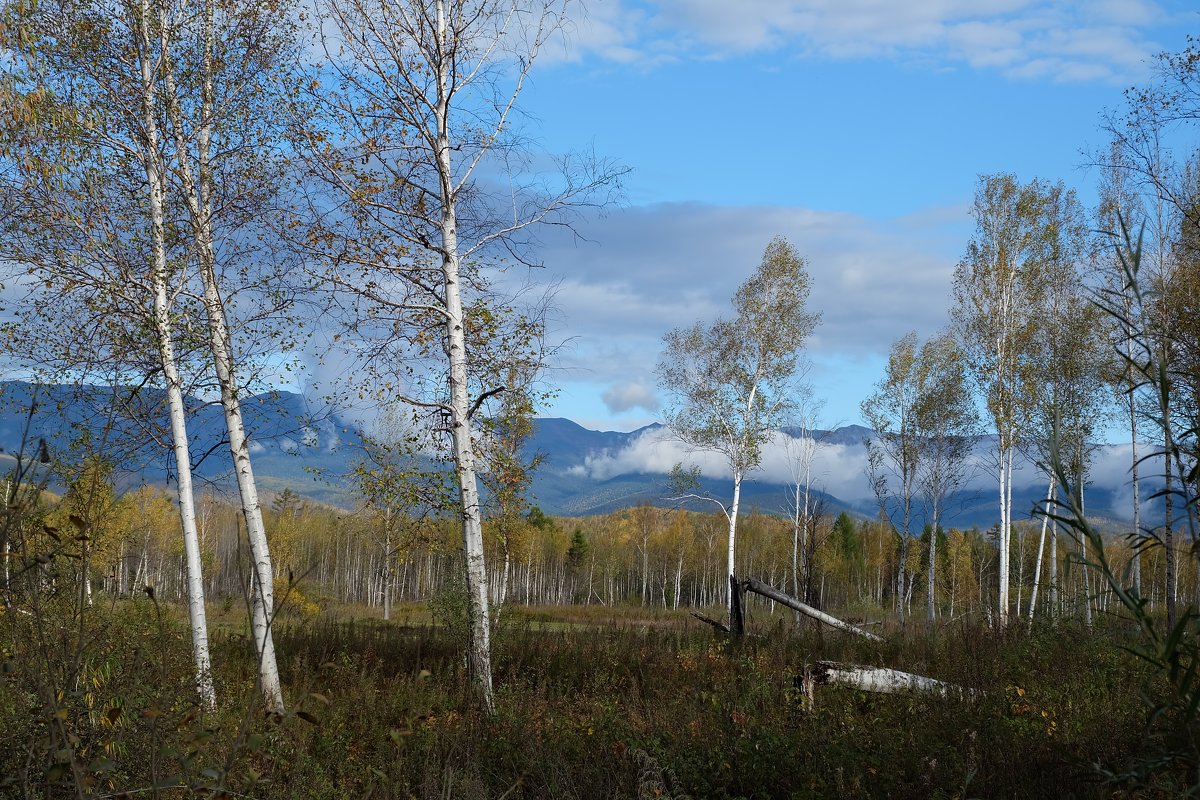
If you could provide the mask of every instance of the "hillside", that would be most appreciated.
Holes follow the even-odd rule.
[[[531,487],[532,500],[549,513],[576,516],[606,513],[643,502],[674,506],[666,476],[674,462],[705,464],[701,491],[724,501],[730,492],[729,480],[721,475],[719,462],[687,451],[658,424],[630,432],[594,431],[562,418],[537,418],[526,453],[544,456]],[[171,478],[162,392],[89,386],[54,386],[37,389],[23,382],[0,382],[0,452],[10,456],[20,451],[23,433],[28,425],[26,452],[34,452],[38,438],[44,438],[54,453],[70,452],[84,441],[112,456],[122,488],[144,483],[163,484]],[[362,453],[359,428],[330,409],[315,407],[298,394],[276,391],[243,399],[257,477],[266,492],[290,490],[327,504],[353,508],[356,496],[345,480]],[[821,444],[813,475],[813,500],[831,513],[845,511],[858,516],[876,516],[877,506],[865,487],[863,438],[871,432],[857,425],[812,433]],[[230,461],[223,442],[223,420],[219,405],[189,397],[191,448],[200,480],[228,491],[232,486]],[[780,453],[767,449],[763,470],[748,477],[743,487],[743,509],[786,514],[795,490]],[[981,438],[976,449],[979,467],[968,488],[951,498],[946,525],[990,527],[996,516],[994,493],[985,464],[989,439]],[[1119,477],[1106,486],[1098,481],[1089,491],[1089,503],[1095,514],[1120,518],[1122,488]],[[1014,507],[1031,511],[1046,488],[1031,466],[1025,464]],[[694,500],[687,504],[690,508],[716,510],[714,503]],[[1116,457],[1111,448],[1101,448],[1097,459]],[[36,393],[37,407],[29,414]]]

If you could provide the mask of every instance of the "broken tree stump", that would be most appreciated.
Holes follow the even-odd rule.
[[[744,612],[743,608],[744,590],[743,584],[737,580],[735,576],[730,575],[729,581],[730,585],[730,613],[729,632],[732,637],[739,638],[744,635]]]

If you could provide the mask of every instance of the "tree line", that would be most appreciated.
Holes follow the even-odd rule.
[[[609,514],[580,518],[546,516],[535,507],[504,528],[497,520],[484,522],[484,540],[490,604],[500,616],[510,606],[575,605],[609,608],[615,616],[627,606],[673,611],[709,609],[725,604],[727,518],[722,514],[643,504]],[[904,549],[889,520],[816,513],[808,520],[806,568],[798,577],[791,574],[791,521],[784,515],[754,509],[743,515],[735,558],[745,572],[777,587],[800,586],[799,596],[812,605],[858,618],[885,619],[897,610],[931,605],[943,621],[993,621],[1000,574],[997,554],[998,526],[990,530],[924,527]],[[340,511],[284,490],[263,511],[272,538],[273,584],[284,619],[305,618],[357,606],[384,620],[394,619],[394,606],[419,607],[436,597],[449,600],[434,606],[449,614],[463,587],[460,532],[446,517],[386,517],[379,510]],[[118,598],[151,587],[161,601],[187,602],[188,593],[186,560],[173,498],[162,489],[145,486],[118,496],[106,466],[95,461],[73,473],[64,498],[48,509],[43,521],[48,530],[69,529],[71,516],[90,515],[88,563],[73,576],[91,591]],[[249,565],[237,505],[212,490],[201,495],[197,504],[199,546],[208,601],[226,608],[241,608],[250,596]],[[1111,593],[1067,547],[1044,559],[1043,613],[1062,618],[1104,613],[1115,601]],[[1165,552],[1158,548],[1142,553],[1150,609],[1164,609],[1169,601],[1195,604],[1200,597],[1200,570],[1191,558],[1167,581]],[[1041,522],[1028,518],[1015,521],[1012,555],[1014,614],[1029,615],[1034,607]],[[1138,556],[1134,542],[1118,536],[1105,544],[1105,558],[1119,570],[1127,570]],[[756,613],[791,614],[759,600]],[[937,558],[931,571],[927,557],[931,542]],[[898,582],[902,557],[909,580]]]

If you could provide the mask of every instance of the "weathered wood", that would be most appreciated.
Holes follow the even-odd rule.
[[[804,603],[774,588],[755,579],[751,578],[742,583],[745,589],[771,599],[836,629],[856,634],[874,641],[884,641],[881,637],[844,622]]]
[[[812,670],[812,680],[817,684],[835,683],[849,686],[864,691],[878,693],[893,693],[908,691],[964,699],[972,698],[978,695],[975,691],[934,679],[893,669],[862,666],[819,661]]]
[[[691,615],[705,623],[724,633],[729,633],[729,629],[728,625],[699,612],[695,611],[690,611]]]
[[[741,638],[744,634],[743,586],[734,575],[730,575],[730,617],[729,630],[732,637]]]

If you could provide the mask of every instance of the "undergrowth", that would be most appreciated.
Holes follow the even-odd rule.
[[[739,644],[698,629],[629,625],[552,629],[529,619],[512,622],[496,638],[497,713],[490,719],[472,704],[459,647],[441,628],[327,619],[281,623],[276,638],[292,713],[284,719],[252,711],[253,650],[240,634],[221,632],[213,641],[220,709],[203,715],[190,699],[188,634],[182,619],[160,616],[150,598],[138,598],[89,616],[88,648],[79,683],[48,704],[29,688],[28,655],[7,649],[0,699],[0,772],[14,797],[108,796],[135,791],[176,797],[184,786],[260,798],[416,797],[511,798],[1111,797],[1096,766],[1119,766],[1139,750],[1144,707],[1138,687],[1152,678],[1143,663],[1125,652],[1122,627],[1090,632],[1069,626],[998,633],[966,624],[875,644],[772,625]],[[887,666],[927,675],[979,691],[970,702],[911,694],[872,695],[842,687],[818,687],[815,708],[806,708],[795,679],[817,658]],[[48,728],[61,723],[76,743],[68,754],[45,745]]]

